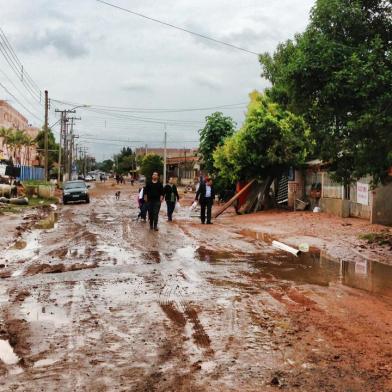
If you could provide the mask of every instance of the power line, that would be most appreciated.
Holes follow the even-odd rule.
[[[0,70],[1,74],[7,79],[10,84],[11,82],[11,84],[22,97],[24,97],[24,93],[22,92],[21,91],[15,84],[1,68]],[[31,102],[26,98],[25,97],[26,102],[28,102],[30,106],[34,108],[34,106],[32,102]]]
[[[85,140],[104,141],[120,142],[125,143],[163,143],[160,141],[156,141],[136,140],[123,139],[103,138],[91,137],[87,136],[79,135],[79,139]],[[181,144],[182,143],[197,143],[200,141],[198,140],[177,140],[175,141],[168,141],[169,143],[173,143],[173,144],[177,143]]]
[[[29,113],[37,119],[37,120],[42,121],[42,119],[37,116],[32,112],[22,103],[3,85],[0,81],[0,85],[10,96],[14,98],[16,102],[17,102]]]
[[[189,30],[185,28],[174,25],[145,15],[131,10],[126,8],[121,7],[102,0],[95,0],[98,2],[117,9],[154,22],[185,32],[189,34],[197,36],[197,37],[212,41],[219,44],[223,45],[251,54],[259,56],[260,54],[255,52],[235,45],[221,40],[210,37],[206,35]]]
[[[23,85],[29,93],[33,98],[35,100],[39,102],[39,99],[35,92],[33,91],[29,85],[23,82],[21,77],[22,73],[14,63],[10,55],[7,51],[3,43],[0,40],[0,51],[8,64],[12,70],[15,74],[17,78]]]
[[[230,104],[220,105],[210,107],[188,108],[140,108],[132,107],[110,106],[89,104],[88,107],[93,108],[99,109],[107,111],[132,112],[159,112],[157,113],[166,112],[174,113],[178,112],[197,111],[202,111],[227,108],[242,109],[248,103],[238,103],[234,104]],[[54,99],[51,99],[52,101],[71,106],[82,105],[81,103],[62,101]]]
[[[22,69],[23,65],[19,59],[12,46],[10,42],[4,32],[0,26],[0,36],[2,36],[2,38],[5,44],[9,50],[12,56],[17,63]],[[24,75],[29,81],[32,87],[36,89],[41,95],[41,90],[31,77],[28,72],[24,70]]]

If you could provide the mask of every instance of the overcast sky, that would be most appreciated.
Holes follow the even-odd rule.
[[[260,67],[257,56],[226,47],[155,23],[101,4],[94,0],[0,0],[1,26],[27,71],[42,90],[48,89],[51,98],[73,103],[151,109],[173,109],[210,107],[248,102],[248,93],[255,89],[262,90],[268,83],[260,77]],[[273,51],[278,43],[292,37],[297,32],[304,31],[314,0],[164,0],[108,0],[113,4],[222,40],[258,53]],[[169,147],[191,146],[198,138],[197,130],[202,126],[204,117],[214,110],[165,113],[150,112],[98,113],[91,108],[79,109],[76,115],[82,117],[76,128],[79,135],[113,140],[82,140],[98,160],[108,158],[120,148],[122,139],[132,140],[131,147],[147,144],[155,147],[163,141],[163,123],[166,118]],[[41,118],[44,110],[33,102],[0,53],[0,82],[34,113]],[[41,124],[0,87],[0,98],[9,99],[35,126]],[[244,106],[221,110],[241,124],[244,116]],[[52,102],[51,109],[71,108],[56,102]],[[52,112],[51,123],[59,118]],[[176,124],[173,120],[183,121]]]

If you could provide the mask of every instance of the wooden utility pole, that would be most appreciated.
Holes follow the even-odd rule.
[[[48,169],[48,109],[49,105],[48,92],[49,91],[45,90],[45,114],[44,135],[44,152],[45,160],[44,164],[45,176],[45,180],[47,181],[49,180]]]
[[[163,177],[163,184],[166,185],[166,180],[167,162],[167,138],[166,125],[165,123],[164,142],[164,160]]]

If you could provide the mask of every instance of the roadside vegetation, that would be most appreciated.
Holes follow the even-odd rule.
[[[206,125],[200,132],[200,153],[205,169],[221,181],[228,183],[253,178],[264,180],[268,177],[277,177],[291,166],[298,166],[310,159],[317,158],[329,162],[337,180],[345,185],[367,175],[372,175],[374,184],[385,181],[392,163],[392,116],[391,111],[392,91],[392,51],[391,46],[392,16],[392,5],[390,1],[344,0],[317,0],[312,10],[309,24],[304,32],[279,45],[273,54],[265,53],[259,57],[263,76],[272,84],[264,93],[254,92],[250,94],[250,101],[244,123],[240,129],[234,132],[232,120],[216,113],[206,118]]]

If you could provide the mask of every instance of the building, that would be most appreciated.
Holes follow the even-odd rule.
[[[182,155],[177,157],[171,157],[167,158],[167,177],[176,177],[179,184],[186,185],[193,185],[200,175],[200,171],[199,156],[193,154],[189,156]]]
[[[293,207],[296,199],[309,201],[311,210],[316,206],[320,207],[321,211],[342,217],[355,217],[365,219],[373,223],[388,225],[392,225],[392,171],[389,175],[390,180],[386,181],[386,183],[373,188],[371,183],[373,179],[369,176],[362,178],[346,187],[335,181],[332,174],[329,170],[328,164],[318,160],[314,160],[307,163],[306,168],[301,170],[293,170],[286,179],[287,187],[282,187],[282,191],[287,188],[287,199],[289,207]]]
[[[191,148],[179,148],[181,149],[173,148],[167,148],[166,150],[167,158],[186,156],[194,156],[197,151],[197,149]],[[149,154],[155,154],[161,156],[163,159],[164,155],[164,148],[149,148],[147,145],[146,147],[142,147],[136,148],[135,153],[137,157],[143,156]]]
[[[7,102],[4,100],[0,100],[0,128],[19,130],[25,131],[25,132],[31,139],[35,139],[39,133],[39,129],[29,125],[27,118],[20,113]],[[6,160],[10,160],[12,156],[14,163],[22,164],[28,166],[39,165],[39,161],[37,158],[37,152],[36,145],[27,146],[23,146],[19,149],[15,151],[11,152],[4,143],[3,138],[0,137],[0,159]]]

